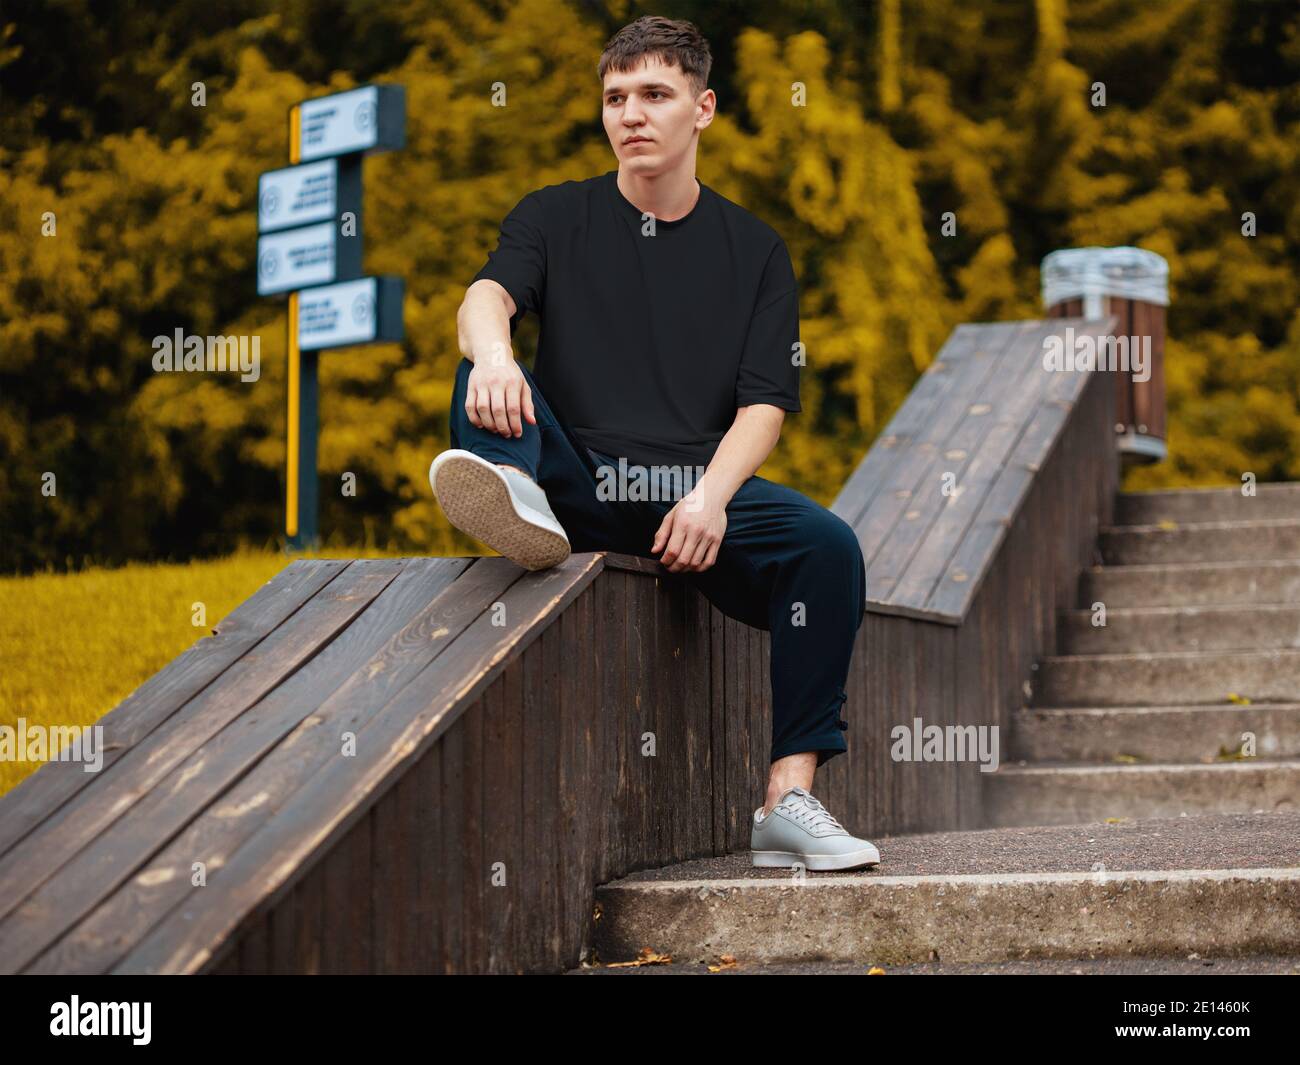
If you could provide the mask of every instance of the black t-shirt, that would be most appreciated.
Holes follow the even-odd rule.
[[[640,210],[619,191],[614,170],[598,177],[547,186],[525,195],[502,222],[498,245],[474,279],[490,278],[503,286],[517,305],[510,332],[527,310],[540,315],[540,335],[533,375],[548,404],[588,448],[640,465],[707,465],[742,405],[765,402],[790,411],[800,411],[795,349],[799,340],[796,280],[786,245],[773,228],[700,182],[699,200],[687,216],[671,221],[655,219],[653,237]]]

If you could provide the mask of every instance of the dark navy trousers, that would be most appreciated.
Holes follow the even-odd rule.
[[[724,614],[769,633],[773,723],[770,760],[805,751],[818,751],[817,766],[847,749],[841,712],[853,645],[866,608],[865,563],[855,534],[846,522],[800,492],[753,475],[737,491],[726,507],[727,525],[714,565],[705,571],[679,573]],[[467,450],[488,461],[525,469],[543,489],[575,552],[612,551],[650,558],[654,534],[680,494],[681,483],[667,483],[649,499],[603,498],[599,487],[602,463],[617,468],[617,459],[586,448],[551,410],[527,367],[519,364],[530,387],[537,425],[522,420],[523,436],[509,438],[471,424],[464,408],[471,360],[461,358],[450,408],[452,447]]]

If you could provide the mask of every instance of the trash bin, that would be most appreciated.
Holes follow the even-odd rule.
[[[1094,319],[1113,314],[1119,319],[1114,339],[1117,351],[1142,352],[1144,380],[1135,380],[1136,372],[1116,372],[1117,401],[1115,430],[1120,454],[1126,463],[1154,463],[1167,457],[1163,361],[1168,295],[1168,264],[1161,255],[1139,248],[1123,246],[1074,248],[1055,251],[1044,257],[1041,266],[1042,299],[1048,317],[1079,317]]]

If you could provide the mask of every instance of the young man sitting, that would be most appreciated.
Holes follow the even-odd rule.
[[[843,520],[795,490],[754,475],[777,442],[786,411],[798,412],[798,291],[790,255],[776,230],[695,179],[698,138],[714,117],[715,95],[706,85],[711,61],[708,45],[693,24],[646,16],[618,31],[599,58],[604,124],[619,165],[601,176],[544,187],[523,197],[502,223],[498,245],[469,287],[458,314],[461,360],[451,406],[451,449],[436,457],[429,473],[433,490],[451,523],[523,566],[535,570],[561,563],[571,551],[613,551],[658,558],[670,572],[683,574],[726,615],[770,632],[773,729],[766,803],[754,812],[751,837],[752,864],[834,871],[879,863],[871,842],[851,836],[810,792],[816,768],[847,749],[841,712],[853,644],[865,610],[865,564],[855,534]],[[527,310],[541,318],[534,372],[517,363],[510,348],[514,328]]]

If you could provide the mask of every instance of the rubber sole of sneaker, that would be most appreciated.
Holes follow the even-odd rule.
[[[831,871],[855,868],[862,866],[873,866],[879,863],[879,853],[874,848],[861,850],[840,855],[805,855],[781,851],[751,851],[752,863],[754,867],[792,867],[799,864],[809,871]]]
[[[527,570],[547,569],[562,562],[570,555],[570,545],[564,537],[528,521],[515,509],[509,490],[501,475],[470,459],[452,456],[438,466],[432,487],[439,503],[452,524]]]

